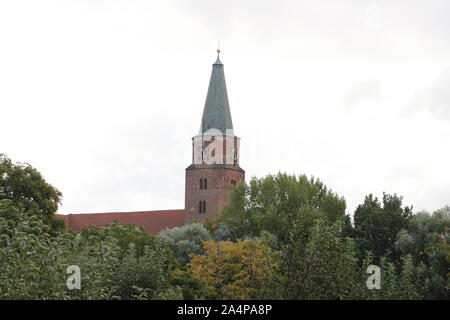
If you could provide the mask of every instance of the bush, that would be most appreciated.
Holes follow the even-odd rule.
[[[159,236],[166,244],[169,247],[174,251],[176,257],[182,265],[185,265],[189,260],[190,253],[201,254],[205,253],[202,247],[202,243],[211,239],[210,235],[206,228],[201,224],[197,223],[193,223],[179,227],[177,227],[160,232]]]

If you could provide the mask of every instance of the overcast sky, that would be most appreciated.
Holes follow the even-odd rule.
[[[16,161],[28,162],[42,172],[46,179],[63,193],[62,213],[179,209],[184,207],[184,171],[191,161],[191,138],[198,132],[218,40],[221,48],[235,133],[241,137],[241,165],[246,171],[247,179],[281,171],[316,176],[346,199],[350,214],[369,192],[381,197],[383,191],[404,195],[404,202],[418,210],[434,210],[450,203],[450,0],[363,1],[233,0],[166,0],[162,1],[114,0],[0,0],[0,150]]]

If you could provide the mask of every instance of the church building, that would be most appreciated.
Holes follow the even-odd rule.
[[[206,217],[213,218],[218,218],[221,210],[228,201],[231,189],[237,184],[245,181],[245,172],[239,165],[239,156],[240,138],[235,135],[228,98],[224,72],[224,66],[220,59],[220,51],[218,48],[216,61],[212,66],[212,71],[205,104],[198,134],[192,138],[192,163],[186,168],[185,177],[185,209],[171,210],[129,212],[120,212],[56,215],[60,218],[64,219],[70,228],[77,232],[88,226],[101,226],[116,221],[120,224],[134,224],[142,226],[151,234],[156,234],[165,229],[179,226],[196,221],[200,221]]]

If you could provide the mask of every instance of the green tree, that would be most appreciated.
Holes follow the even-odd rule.
[[[435,234],[436,240],[436,245],[427,249],[428,252],[438,252],[443,254],[446,259],[447,263],[450,263],[450,227],[446,227],[443,234]],[[450,268],[447,268],[447,284],[444,289],[450,290]],[[447,296],[449,292],[447,290]]]
[[[395,243],[397,239],[397,235],[400,231],[408,226],[412,215],[411,207],[403,207],[402,202],[402,198],[395,194],[391,195],[383,193],[382,203],[375,197],[371,194],[365,197],[364,203],[358,206],[354,215],[354,237],[361,251],[361,255],[364,255],[366,251],[370,251],[374,253],[376,262],[382,257],[386,257],[392,259],[396,262],[400,262],[400,253],[395,247]]]
[[[62,230],[65,224],[63,220],[59,219],[54,216],[61,201],[62,196],[61,192],[46,182],[39,171],[28,164],[18,163],[13,163],[5,154],[0,154],[0,200],[5,199],[11,200],[13,205],[19,209],[35,214],[41,214],[44,218],[44,222],[51,226],[50,234],[55,230]]]
[[[130,245],[133,245],[138,256],[143,255],[145,247],[155,245],[155,237],[147,233],[143,227],[132,224],[124,225],[120,225],[115,221],[107,225],[101,227],[89,226],[82,229],[80,235],[83,240],[89,243],[93,241],[104,240],[108,238],[112,238],[116,239],[121,252],[124,253],[128,251]]]
[[[230,203],[224,209],[220,217],[221,227],[216,231],[223,233],[224,228],[229,237],[241,238],[250,237],[258,237],[263,230],[275,235],[281,244],[287,241],[287,231],[290,227],[291,220],[290,216],[298,213],[300,209],[308,207],[316,209],[323,213],[326,218],[327,223],[331,224],[344,218],[346,205],[345,200],[327,188],[320,180],[313,178],[308,178],[304,175],[297,176],[280,173],[275,176],[269,175],[263,179],[252,178],[248,185],[242,184],[233,188],[230,197]]]
[[[358,281],[358,272],[355,245],[350,239],[342,237],[342,223],[329,224],[321,212],[312,208],[302,208],[297,215],[291,217],[291,226],[286,230],[287,240],[280,250],[280,262],[278,268],[267,285],[264,295],[267,298],[296,299],[350,299],[360,297],[362,288],[362,282]]]
[[[142,254],[138,254],[134,242],[130,242],[126,250],[120,245],[124,246],[123,239],[132,239],[136,237],[136,230],[130,227],[125,227],[119,231],[111,231],[112,226],[106,226],[106,232],[100,236],[91,235],[87,238],[67,232],[54,232],[53,236],[49,235],[51,228],[44,220],[44,216],[31,213],[15,207],[12,200],[5,199],[0,201],[0,299],[160,299],[173,299],[184,298],[183,294],[196,286],[188,281],[183,282],[173,275],[178,265],[172,251],[159,239],[155,239],[145,244]],[[69,290],[66,285],[67,277],[67,266],[77,265],[81,271],[81,290]],[[181,285],[190,285],[186,290]],[[132,234],[127,237],[126,232]]]
[[[183,299],[183,292],[181,287],[172,285],[172,277],[177,265],[174,261],[172,252],[167,250],[163,242],[158,239],[150,246],[146,246],[143,254],[139,255],[132,244],[129,249],[119,264],[113,278],[117,287],[115,294],[122,299]]]
[[[113,272],[111,272],[108,278],[115,297],[122,299],[182,299],[184,293],[193,294],[182,286],[194,286],[194,284],[187,282],[182,282],[173,275],[178,266],[178,262],[174,256],[174,252],[170,249],[160,237],[149,235],[144,228],[132,224],[120,225],[115,222],[110,224],[100,227],[91,226],[83,229],[80,235],[82,242],[89,248],[98,246],[109,239],[114,241],[116,248],[114,253],[118,259]]]
[[[447,258],[447,254],[442,250],[432,250],[429,248],[437,248],[442,241],[450,238],[445,232],[446,228],[450,228],[450,207],[447,206],[430,214],[427,212],[420,212],[413,215],[408,226],[399,232],[395,244],[396,249],[403,255],[411,255],[416,263],[422,265],[422,275],[430,280],[426,299],[450,299],[450,291],[446,288],[449,282],[447,276],[448,271],[450,268],[450,264]]]
[[[205,253],[202,247],[202,243],[212,239],[207,229],[202,224],[194,223],[161,231],[158,236],[174,251],[176,257],[183,266],[189,261],[189,255],[192,253],[201,254]]]
[[[25,211],[14,206],[12,200],[0,200],[0,299],[109,299],[113,297],[109,279],[117,264],[115,245],[113,241],[104,241],[95,246],[86,247],[79,238],[71,233],[63,233],[55,232],[51,237],[49,233],[51,229],[42,215],[38,215]],[[67,275],[66,270],[69,265],[78,265],[82,271],[82,290],[69,291],[66,285]]]
[[[381,273],[381,289],[370,289],[366,288],[362,292],[360,299],[383,300],[418,300],[423,299],[428,285],[427,279],[422,277],[421,268],[415,265],[412,256],[408,254],[400,258],[401,262],[398,266],[385,257],[380,258],[378,263]],[[361,280],[366,281],[368,275],[366,272],[368,266],[374,264],[374,256],[372,252],[368,251],[364,260],[361,271]]]

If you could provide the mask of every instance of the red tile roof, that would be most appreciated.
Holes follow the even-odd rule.
[[[110,223],[114,221],[122,225],[131,224],[139,225],[144,227],[149,234],[157,234],[161,231],[167,228],[171,228],[184,225],[185,223],[185,209],[180,209],[178,210],[141,211],[135,212],[121,212],[103,213],[81,214],[70,214],[66,215],[60,214],[56,214],[56,216],[66,221],[68,226],[73,230],[79,233],[83,227],[91,226],[95,226],[99,227]]]

